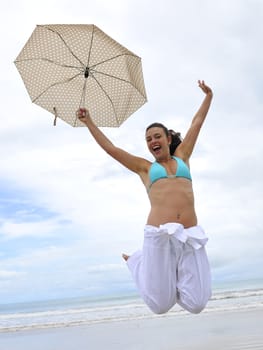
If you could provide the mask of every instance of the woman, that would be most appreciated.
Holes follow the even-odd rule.
[[[166,312],[177,303],[190,312],[197,313],[202,311],[211,295],[211,287],[210,268],[205,249],[207,237],[202,228],[198,225],[194,205],[194,197],[189,166],[189,160],[201,128],[208,112],[213,95],[212,90],[202,81],[198,81],[199,86],[206,95],[189,128],[184,139],[180,139],[180,134],[167,129],[161,123],[155,123],[146,128],[146,140],[149,151],[156,158],[154,163],[142,158],[134,156],[115,146],[101,131],[93,122],[86,109],[79,109],[77,113],[78,117],[88,128],[90,132],[97,142],[107,153],[126,167],[139,175],[147,190],[151,207],[145,228],[143,249],[130,256],[123,254],[141,296],[150,309],[155,313],[160,314]]]

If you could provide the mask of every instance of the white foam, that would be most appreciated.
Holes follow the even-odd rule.
[[[57,309],[52,301],[52,309],[48,310],[48,303],[45,304],[45,310],[31,311],[35,308],[30,309],[30,303],[28,306],[29,310],[20,312],[4,312],[0,313],[0,332],[5,332],[43,328],[64,327],[105,322],[117,322],[121,321],[160,317],[153,314],[145,305],[141,300],[132,298],[123,298],[125,299],[108,300],[109,304],[104,300],[100,304],[98,300],[96,303],[92,302],[88,306],[88,300],[82,301],[82,307],[80,301],[76,302],[77,307],[67,307],[66,301],[63,309],[60,301]],[[226,291],[215,293],[209,302],[206,308],[203,312],[208,312],[210,313],[219,311],[247,309],[263,308],[262,298],[263,294],[263,289],[250,289],[252,290],[234,291]],[[171,311],[162,317],[167,317],[188,314],[177,305]]]

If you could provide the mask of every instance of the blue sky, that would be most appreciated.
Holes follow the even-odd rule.
[[[13,62],[37,24],[66,23],[81,23],[94,24],[142,58],[148,102],[118,129],[104,128],[105,132],[114,143],[132,153],[150,159],[144,140],[144,127],[157,120],[184,134],[204,96],[197,86],[197,79],[203,79],[214,89],[214,100],[191,161],[191,165],[199,222],[209,233],[208,253],[211,261],[214,282],[256,278],[263,279],[262,266],[263,262],[262,207],[263,189],[262,182],[263,168],[262,163],[263,51],[261,45],[263,34],[263,5],[261,0],[190,0],[184,1],[114,0],[74,1],[74,8],[71,1],[23,1],[13,0],[1,5],[1,72],[0,182],[0,303],[69,296],[105,294],[134,290],[127,268],[120,257],[122,252],[130,253],[141,247],[144,226],[149,207],[146,192],[137,175],[130,173],[100,150],[85,128],[73,128],[61,121],[53,128],[53,116],[31,102]]]

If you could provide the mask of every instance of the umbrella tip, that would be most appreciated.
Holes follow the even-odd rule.
[[[53,110],[55,115],[54,119],[53,126],[56,126],[57,116],[58,118],[56,107],[53,107]]]
[[[86,67],[84,75],[86,79],[87,78],[89,77],[89,69],[90,68]]]

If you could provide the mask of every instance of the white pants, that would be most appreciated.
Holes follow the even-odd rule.
[[[201,226],[195,226],[185,229],[181,224],[175,223],[168,223],[157,227],[146,224],[144,232],[144,242],[142,251],[138,251],[129,257],[127,264],[141,296],[150,309],[157,314],[165,313],[177,303],[182,307],[192,313],[198,313],[202,311],[206,305],[211,295],[211,280],[209,263],[205,249],[205,245],[208,239]]]

